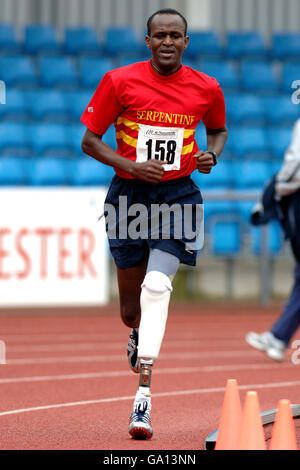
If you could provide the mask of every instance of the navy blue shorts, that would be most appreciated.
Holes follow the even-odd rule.
[[[108,237],[110,250],[115,262],[116,266],[122,269],[138,266],[148,257],[150,248],[156,248],[173,254],[184,264],[195,266],[198,250],[192,242],[196,239],[197,235],[193,238],[193,234],[199,234],[201,221],[197,215],[198,208],[202,206],[203,202],[200,190],[190,177],[186,177],[155,184],[137,180],[125,179],[115,175],[113,178],[106,197],[104,214],[106,219],[106,229]]]

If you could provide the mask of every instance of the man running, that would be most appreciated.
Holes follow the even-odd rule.
[[[179,11],[165,8],[154,13],[147,22],[146,44],[152,54],[151,60],[136,63],[109,71],[103,78],[81,118],[87,128],[82,143],[83,151],[100,162],[114,167],[116,174],[111,183],[106,199],[106,207],[115,207],[117,216],[112,226],[106,210],[106,218],[109,234],[119,232],[119,237],[109,236],[110,249],[116,265],[119,291],[121,319],[131,330],[127,351],[130,368],[139,375],[139,385],[130,415],[129,434],[136,439],[150,439],[153,433],[150,415],[151,405],[150,383],[153,365],[158,356],[164,335],[173,280],[180,263],[196,266],[197,247],[190,244],[189,236],[178,237],[175,232],[182,221],[177,222],[186,207],[192,208],[191,232],[199,233],[201,223],[195,215],[197,207],[202,204],[202,197],[199,189],[189,176],[196,170],[206,174],[210,173],[224,147],[228,133],[225,123],[225,107],[223,94],[217,80],[182,64],[182,56],[189,43],[186,20]],[[148,210],[144,226],[149,229],[145,236],[120,236],[132,221],[133,209],[138,203]],[[162,223],[157,223],[155,237],[150,229],[154,217],[148,214],[153,206],[172,208],[175,203],[181,210],[170,221],[167,227]],[[201,120],[205,124],[207,135],[207,150],[199,150],[195,138],[195,129]],[[113,122],[115,126],[118,147],[116,152],[102,141],[102,137]]]

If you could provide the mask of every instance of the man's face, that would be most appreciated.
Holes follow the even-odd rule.
[[[181,57],[188,44],[189,39],[185,34],[185,24],[180,16],[171,14],[157,14],[153,19],[151,25],[150,36],[146,36],[146,42],[147,46],[152,52],[152,63],[158,72],[166,75],[171,74],[177,71],[181,64]]]

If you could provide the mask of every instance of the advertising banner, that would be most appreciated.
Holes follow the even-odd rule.
[[[0,188],[0,307],[9,306],[21,307],[36,306],[76,306],[80,305],[95,306],[107,303],[109,293],[108,246],[106,238],[104,217],[98,220],[103,211],[106,188]]]

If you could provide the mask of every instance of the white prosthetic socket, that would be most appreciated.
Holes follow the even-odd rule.
[[[172,286],[170,278],[164,273],[157,271],[151,271],[146,274],[143,282],[140,300],[141,306],[141,318],[139,328],[138,358],[142,360],[147,360],[153,363],[158,357],[164,334],[168,313],[168,309],[170,297],[172,290]]]

